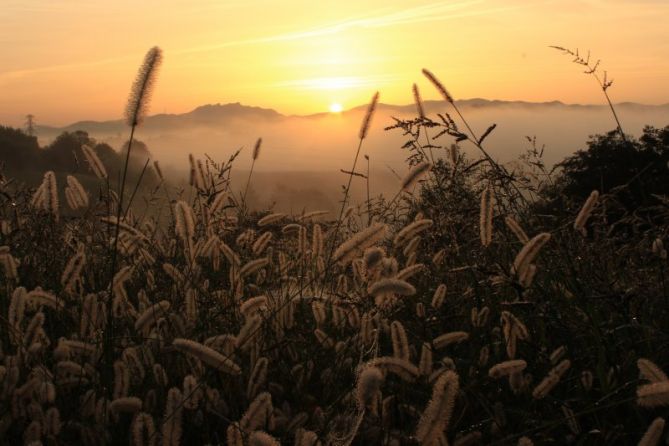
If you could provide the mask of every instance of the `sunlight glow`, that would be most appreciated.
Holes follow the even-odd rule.
[[[343,106],[339,103],[331,103],[329,107],[330,112],[335,113],[341,113],[343,110]]]

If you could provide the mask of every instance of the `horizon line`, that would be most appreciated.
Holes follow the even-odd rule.
[[[146,119],[159,116],[178,116],[191,113],[201,108],[209,106],[217,106],[221,107],[233,105],[237,105],[241,107],[259,109],[265,111],[272,111],[283,117],[305,118],[324,115],[339,115],[358,110],[362,108],[366,108],[368,104],[361,104],[353,106],[336,113],[326,111],[304,114],[285,114],[275,108],[246,104],[238,102],[216,103],[205,103],[185,111],[169,113],[164,112],[147,115]],[[548,105],[552,104],[570,107],[608,107],[608,104],[582,103],[567,103],[559,100],[541,101],[490,99],[478,97],[456,99],[455,102],[460,102],[483,101],[491,103],[505,103],[512,104],[517,103],[535,105]],[[83,123],[101,123],[119,121],[124,121],[122,117],[98,120],[84,119],[77,120],[65,125],[49,124],[37,124],[36,127],[64,128]],[[657,104],[652,104],[630,101],[613,102],[613,106],[624,106],[633,105],[647,107],[655,107],[660,108],[669,106],[669,102]],[[401,108],[410,107],[415,107],[414,103],[400,104],[396,104],[379,102],[378,106],[395,107]],[[434,100],[424,100],[422,104],[431,104],[445,102],[439,98]]]

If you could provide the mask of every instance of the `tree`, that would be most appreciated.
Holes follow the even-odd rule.
[[[653,203],[652,194],[669,195],[669,171],[667,163],[669,159],[669,126],[662,129],[646,126],[641,137],[637,140],[629,137],[624,141],[616,130],[603,135],[597,135],[590,138],[587,150],[580,150],[557,165],[562,169],[559,183],[563,193],[572,198],[582,201],[595,189],[604,194],[616,189],[618,199],[628,212]]]

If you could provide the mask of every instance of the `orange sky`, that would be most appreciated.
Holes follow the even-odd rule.
[[[431,68],[457,98],[483,97],[493,99],[602,103],[596,84],[567,58],[546,47],[551,44],[591,50],[616,81],[610,91],[614,102],[631,101],[655,104],[669,102],[669,0],[451,0],[447,1],[351,0],[324,1],[302,0],[113,0],[4,0],[0,12],[0,124],[20,125],[25,115],[32,112],[42,124],[64,124],[83,119],[120,119],[130,86],[145,52],[155,44],[164,49],[164,61],[153,98],[151,113],[182,113],[204,103],[237,102],[271,108],[290,115],[325,111],[335,102],[346,108],[366,103],[375,90],[380,90],[382,103],[411,103],[411,83],[418,81],[425,99],[438,98],[419,73],[422,67]]]

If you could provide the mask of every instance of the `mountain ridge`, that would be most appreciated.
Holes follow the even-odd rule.
[[[274,121],[291,118],[309,119],[333,115],[329,112],[322,112],[303,115],[295,114],[283,114],[275,109],[249,105],[245,105],[239,102],[231,103],[217,103],[203,104],[185,113],[161,113],[145,117],[145,127],[152,128],[177,125],[209,125],[219,123],[226,120],[247,119]],[[606,108],[606,104],[568,104],[557,100],[541,102],[534,102],[518,100],[508,101],[504,100],[477,98],[455,100],[457,105],[466,108],[477,108],[522,107],[526,108],[559,107],[584,110]],[[113,120],[82,120],[64,126],[38,125],[35,130],[48,132],[84,130],[93,133],[113,133],[125,127],[124,119]],[[655,110],[665,108],[669,109],[669,103],[656,105],[637,103],[628,101],[614,104],[615,107]],[[415,104],[399,105],[395,104],[379,103],[378,109],[405,112],[415,110]],[[444,106],[444,102],[440,100],[429,100],[423,102],[424,109],[429,112]],[[344,115],[361,111],[367,108],[365,104],[350,108],[340,113]]]

